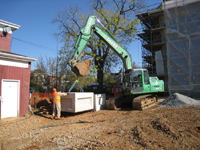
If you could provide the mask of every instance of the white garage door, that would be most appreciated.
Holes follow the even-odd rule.
[[[20,81],[16,80],[4,80],[3,78],[2,82],[2,86],[1,90],[2,88],[1,105],[1,118],[16,117],[18,116],[19,104],[19,93]]]

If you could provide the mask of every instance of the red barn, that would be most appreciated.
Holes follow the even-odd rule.
[[[0,20],[0,119],[4,118],[13,117],[19,117],[24,116],[27,112],[28,114],[29,100],[29,94],[30,80],[31,62],[35,61],[36,59],[17,54],[13,53],[10,52],[11,40],[11,36],[13,31],[17,30],[21,26],[2,20]]]

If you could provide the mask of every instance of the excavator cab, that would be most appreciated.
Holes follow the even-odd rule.
[[[142,82],[143,80],[143,76],[142,69],[133,69],[129,70],[129,72],[125,72],[123,84],[123,92],[126,93],[141,92],[143,92],[143,86]]]
[[[132,69],[127,72],[125,72],[123,84],[123,92],[128,93],[134,93],[143,92],[143,87],[146,85],[150,84],[149,82],[149,78],[148,71],[145,69]]]
[[[149,77],[149,74],[147,69],[132,69],[127,72],[126,71],[124,76],[123,83],[123,88],[122,93],[131,94],[129,93],[136,94],[143,93],[160,92],[164,91],[164,82],[156,77]]]
[[[143,79],[142,70],[140,69],[136,69],[132,71],[130,79],[131,85],[131,92],[142,92],[143,90],[142,77]]]

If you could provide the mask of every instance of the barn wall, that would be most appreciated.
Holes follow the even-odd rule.
[[[16,80],[20,80],[20,89],[19,112],[19,117],[25,116],[23,115],[26,113],[28,113],[29,101],[29,95],[30,79],[30,75],[31,63],[29,63],[29,67],[27,68],[21,68],[17,67],[7,66],[0,65],[0,81],[1,81],[3,80],[1,79],[9,79]],[[0,97],[1,95],[1,83],[2,82],[0,82]],[[0,118],[1,116],[1,106],[0,108]]]

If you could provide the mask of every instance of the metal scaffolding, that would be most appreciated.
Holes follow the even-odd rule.
[[[142,23],[143,32],[137,35],[140,37],[142,44],[142,49],[143,67],[148,69],[151,76],[157,76],[165,81],[165,92],[171,94],[178,92],[189,96],[196,97],[200,97],[200,72],[198,68],[200,65],[200,41],[200,0],[177,0],[167,1],[167,0],[155,7],[142,13],[137,13],[137,17],[139,18]]]

